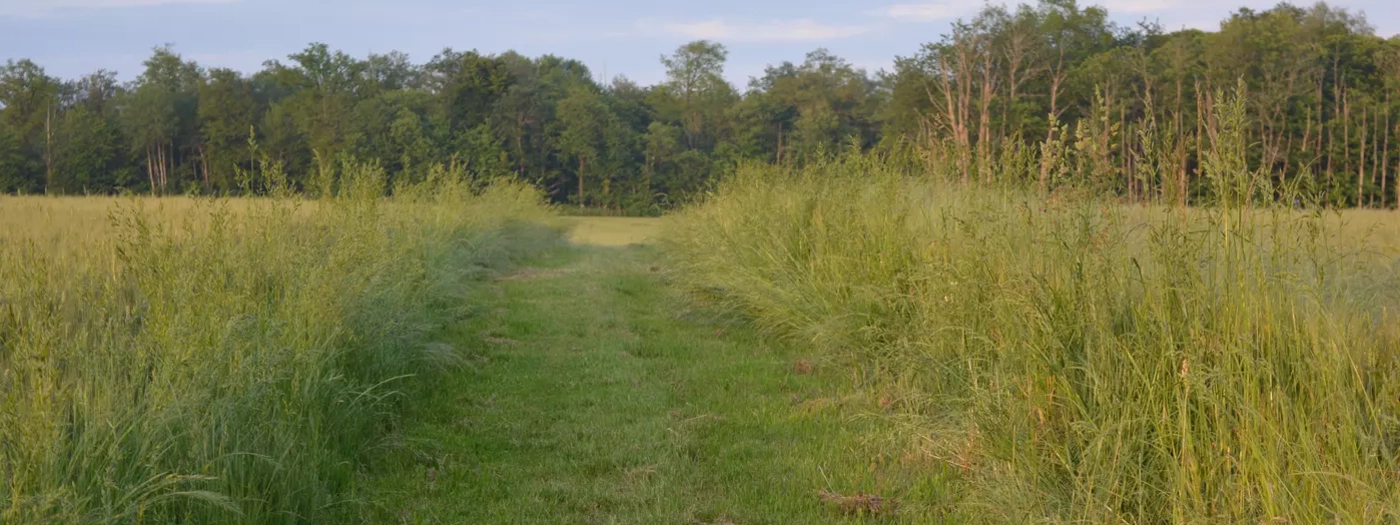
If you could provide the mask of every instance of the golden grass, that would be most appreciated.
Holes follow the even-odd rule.
[[[440,328],[468,313],[467,292],[513,260],[556,243],[559,231],[538,226],[552,216],[534,188],[507,182],[473,186],[462,173],[439,171],[422,184],[397,187],[393,198],[383,198],[384,172],[375,166],[350,166],[340,179],[340,192],[317,201],[302,200],[281,187],[271,199],[0,198],[0,523],[210,523],[335,522],[356,503],[352,493],[364,459],[383,446],[397,409],[414,398],[416,379],[459,365],[458,349],[438,340]]]
[[[827,350],[829,360],[853,366],[857,380],[896,392],[890,408],[909,433],[960,474],[949,507],[976,523],[1392,523],[1400,519],[1400,440],[1400,331],[1395,323],[1400,287],[1396,274],[1396,213],[1377,211],[1309,214],[1281,209],[1197,208],[1183,222],[1172,210],[1121,207],[1110,202],[922,182],[877,158],[852,157],[791,171],[750,167],[720,185],[710,199],[670,219],[663,246],[672,257],[675,282],[747,316],[772,333]]]
[[[568,217],[564,219],[570,228],[570,241],[575,244],[616,247],[637,244],[645,244],[655,239],[661,229],[662,219],[656,218],[614,217]]]
[[[210,215],[207,211],[212,200],[207,198],[134,196],[129,197],[0,196],[0,243],[32,243],[37,251],[57,255],[103,256],[109,252],[116,233],[121,229],[115,218],[136,212],[176,234],[184,234],[203,229],[207,225]],[[268,199],[230,198],[218,200],[228,212],[236,216],[246,215],[255,203]],[[298,203],[297,215],[304,218],[318,204],[315,200]]]

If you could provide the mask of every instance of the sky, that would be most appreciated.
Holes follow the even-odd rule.
[[[665,72],[659,58],[692,39],[711,39],[725,44],[730,53],[725,75],[740,88],[770,64],[800,60],[811,50],[822,47],[871,72],[891,68],[894,57],[914,54],[922,43],[938,40],[953,20],[970,15],[983,6],[983,0],[596,0],[589,2],[550,0],[481,1],[469,0],[0,0],[0,60],[28,58],[44,66],[50,75],[69,79],[100,69],[114,70],[125,81],[138,75],[153,46],[169,43],[181,54],[205,67],[226,67],[252,73],[267,59],[282,59],[315,41],[357,57],[396,50],[408,53],[414,62],[424,62],[446,47],[492,53],[514,50],[530,56],[550,54],[583,60],[600,80],[623,76],[646,85],[664,80]],[[1187,27],[1212,30],[1237,7],[1268,8],[1278,0],[1081,0],[1081,4],[1103,5],[1120,25],[1153,19],[1169,30]],[[1349,0],[1331,4],[1365,13],[1380,35],[1400,34],[1400,0]]]

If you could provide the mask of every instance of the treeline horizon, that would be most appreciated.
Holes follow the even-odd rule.
[[[418,181],[434,166],[449,164],[478,177],[512,177],[538,185],[554,201],[638,214],[659,212],[693,195],[742,162],[797,164],[854,149],[917,154],[933,173],[968,184],[1013,184],[1044,189],[1076,184],[1134,202],[1206,203],[1213,199],[1206,153],[1222,137],[1220,108],[1227,94],[1241,106],[1231,125],[1241,130],[1242,156],[1230,165],[1268,183],[1251,189],[1251,199],[1305,200],[1331,206],[1393,207],[1400,198],[1392,136],[1400,139],[1400,37],[1381,38],[1361,15],[1320,3],[1304,8],[1285,3],[1261,12],[1241,7],[1212,32],[1191,29],[1168,32],[1148,22],[1126,27],[1109,21],[1107,10],[1069,0],[1043,0],[1015,7],[987,6],[942,36],[895,60],[894,70],[869,73],[819,48],[797,62],[773,64],[741,90],[724,79],[727,50],[715,41],[693,41],[660,58],[668,77],[654,86],[641,86],[621,76],[603,84],[577,59],[446,50],[419,64],[399,51],[356,58],[318,43],[251,73],[200,66],[167,46],[156,47],[136,80],[123,82],[106,69],[70,81],[51,77],[34,61],[10,59],[0,73],[0,193],[117,194],[256,194],[257,171],[275,164],[296,188],[315,193],[347,161],[384,166],[393,183]]]

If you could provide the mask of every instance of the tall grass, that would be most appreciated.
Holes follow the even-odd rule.
[[[458,175],[441,169],[420,185],[399,188],[386,200],[383,170],[352,165],[340,177],[337,196],[304,202],[275,187],[269,199],[203,200],[178,212],[153,212],[145,201],[123,201],[111,215],[110,233],[56,250],[50,237],[0,242],[0,523],[126,522],[285,523],[327,520],[348,508],[360,461],[382,444],[396,407],[411,401],[411,378],[450,366],[457,357],[453,348],[434,340],[437,328],[466,309],[461,294],[483,273],[559,237],[537,222],[548,214],[535,190],[507,182],[475,189]]]
[[[894,405],[922,452],[962,472],[954,505],[968,521],[1131,523],[1383,523],[1400,521],[1400,371],[1394,250],[1370,247],[1336,218],[1285,209],[1250,209],[1223,202],[1218,208],[1190,210],[1132,208],[1082,197],[996,191],[935,183],[889,159],[853,156],[793,171],[757,166],[743,168],[704,201],[671,219],[665,241],[682,285],[737,310],[778,335],[815,344],[861,372],[857,377],[900,393]]]

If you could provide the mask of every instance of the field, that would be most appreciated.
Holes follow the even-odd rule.
[[[852,158],[794,170],[742,169],[706,200],[667,218],[556,217],[531,189],[504,182],[482,188],[442,179],[385,199],[369,189],[382,174],[366,167],[333,199],[0,198],[0,522],[704,523],[1393,522],[1399,518],[1400,389],[1395,262],[1400,240],[1393,212],[1138,207],[1080,197],[958,187],[919,179],[869,159]]]
[[[661,227],[661,220],[652,218],[613,217],[572,217],[565,220],[570,229],[570,240],[575,243],[591,245],[616,247],[637,244],[644,244],[654,239]]]
[[[554,244],[558,236],[535,189],[505,182],[477,191],[454,179],[429,180],[391,200],[382,199],[383,172],[366,166],[345,175],[339,197],[309,203],[289,196],[243,201],[167,199],[154,200],[2,199],[0,217],[8,232],[0,245],[0,486],[0,522],[274,522],[296,517],[319,520],[352,511],[357,465],[390,434],[403,397],[416,389],[414,379],[454,368],[458,352],[438,337],[441,327],[472,311],[459,298],[483,279],[520,258]]]
[[[858,382],[889,390],[888,405],[918,453],[957,472],[944,499],[932,502],[962,522],[1391,522],[1400,518],[1400,476],[1395,469],[1399,410],[1396,324],[1395,221],[1377,213],[1346,215],[1220,206],[1179,211],[1123,207],[1113,202],[912,182],[897,170],[858,157],[791,172],[756,167],[730,180],[709,202],[679,215],[664,237],[685,287],[748,317],[773,336],[818,347],[833,363],[855,370]]]

